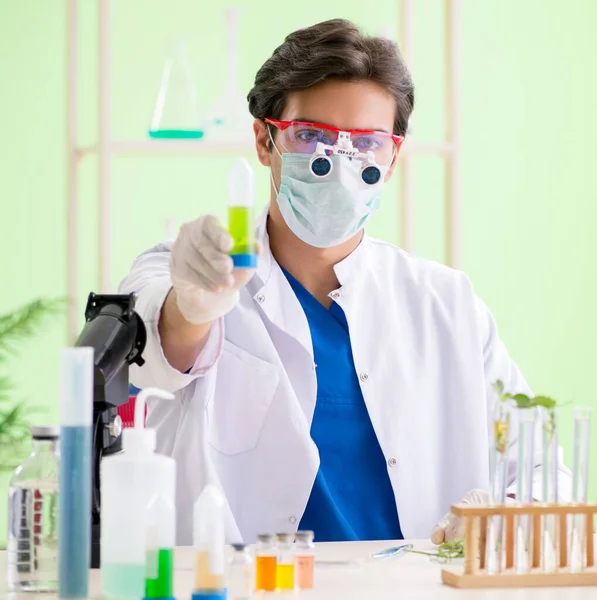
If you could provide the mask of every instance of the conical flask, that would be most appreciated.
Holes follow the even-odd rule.
[[[239,72],[239,27],[241,10],[234,7],[229,7],[224,10],[227,29],[227,46],[226,85],[224,93],[214,104],[212,108],[208,113],[206,120],[209,126],[207,134],[210,139],[221,141],[245,141],[253,139],[253,119],[249,112],[246,96],[240,89]]]
[[[183,39],[177,38],[170,43],[170,52],[165,62],[149,131],[149,137],[157,139],[201,139],[204,135],[204,130],[202,126],[198,108],[197,91],[186,49]]]

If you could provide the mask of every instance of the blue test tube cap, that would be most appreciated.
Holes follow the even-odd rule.
[[[225,590],[221,592],[206,592],[194,591],[192,595],[192,600],[227,600],[227,590]]]
[[[257,268],[257,254],[236,254],[231,256],[235,268]]]

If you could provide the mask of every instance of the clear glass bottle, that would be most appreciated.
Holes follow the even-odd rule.
[[[58,589],[58,532],[59,488],[59,428],[47,426],[31,427],[32,441],[32,452],[16,470],[9,484],[8,515],[7,565],[7,582],[9,591],[53,592]]]
[[[254,564],[253,557],[248,547],[243,544],[236,544],[232,546],[234,551],[230,560],[228,576],[228,597],[232,600],[249,600],[253,597],[254,581],[253,583]]]
[[[282,591],[294,589],[295,581],[294,534],[281,533],[276,535],[277,545],[276,587],[277,589]]]
[[[277,550],[274,541],[274,536],[270,534],[260,534],[258,537],[258,542],[255,549],[255,589],[262,591],[275,591],[276,587],[276,576]]]
[[[314,531],[300,531],[296,533],[295,555],[296,573],[296,581],[298,589],[312,589],[314,586],[314,555],[315,547],[313,542],[314,538]]]

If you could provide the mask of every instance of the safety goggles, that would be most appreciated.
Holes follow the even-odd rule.
[[[312,154],[316,151],[318,142],[328,146],[333,146],[337,143],[339,134],[342,132],[350,134],[350,140],[354,148],[364,154],[373,152],[376,162],[381,165],[389,165],[403,142],[405,137],[384,132],[373,130],[350,130],[340,129],[326,124],[298,121],[286,121],[266,118],[264,122],[277,128],[280,133],[277,141],[285,151],[293,153]]]

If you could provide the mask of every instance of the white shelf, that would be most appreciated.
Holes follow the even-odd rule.
[[[109,143],[108,148],[110,154],[119,155],[154,155],[161,156],[170,155],[223,156],[239,156],[252,155],[255,151],[255,142],[227,142],[192,140],[155,140],[149,139],[141,140],[114,140]],[[453,146],[448,143],[421,143],[406,140],[398,157],[418,155],[429,155],[448,156],[453,150]],[[75,148],[76,156],[80,159],[86,156],[97,154],[98,150],[97,145]]]
[[[256,152],[254,143],[237,141],[231,142],[206,141],[198,140],[164,140],[141,139],[137,140],[112,140],[108,146],[108,150],[111,154],[118,155],[195,155],[214,156],[245,155]],[[79,159],[89,155],[97,154],[98,150],[96,145],[77,148],[76,152]]]

